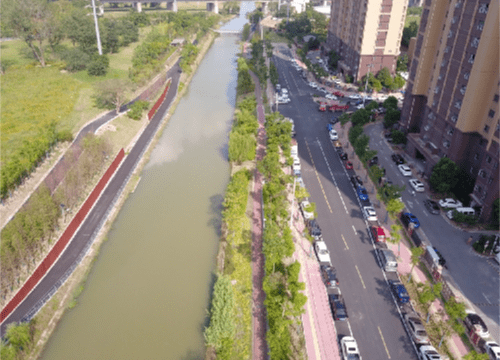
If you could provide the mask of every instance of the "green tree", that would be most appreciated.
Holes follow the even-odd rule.
[[[426,283],[423,287],[422,291],[419,294],[419,300],[427,309],[431,304],[441,292],[442,290],[442,283],[437,283],[433,285]]]
[[[250,24],[246,23],[248,24],[245,24],[243,29],[242,32],[242,40],[244,41],[248,40],[248,39],[250,32]]]
[[[407,137],[405,133],[401,131],[393,129],[391,133],[391,137],[393,141],[394,144],[406,144],[407,142]]]
[[[397,59],[397,66],[396,71],[399,72],[407,72],[408,70],[408,56],[405,52],[404,54],[399,56]]]
[[[487,353],[479,354],[474,350],[470,352],[463,357],[464,360],[487,360],[489,359],[489,355]]]
[[[404,28],[401,42],[404,46],[408,47],[411,38],[416,36],[417,35],[419,26],[416,20],[414,20],[409,23],[409,25]]]
[[[273,86],[276,86],[278,84],[279,80],[279,75],[276,67],[273,61],[271,61],[270,64],[269,72],[271,84],[272,82]]]
[[[406,82],[400,75],[396,75],[394,78],[393,85],[394,90],[399,89],[403,88]]]
[[[213,347],[218,352],[227,352],[226,347],[232,347],[232,341],[234,336],[235,330],[234,318],[235,304],[234,294],[230,277],[223,275],[219,275],[214,286],[212,303],[210,313],[210,325],[205,330],[204,335],[207,345]]]
[[[364,109],[358,109],[351,117],[351,121],[355,127],[356,126],[358,125],[362,126],[370,122],[370,113],[368,110]]]
[[[390,88],[393,82],[393,78],[392,77],[390,71],[387,67],[383,67],[377,74],[376,77],[381,83],[385,88]]]
[[[391,109],[397,110],[398,108],[398,102],[397,98],[393,96],[389,96],[383,103],[383,107],[388,110]]]
[[[392,219],[394,219],[401,213],[405,206],[403,202],[402,202],[398,199],[391,199],[387,202],[386,209],[388,212]]]
[[[130,84],[128,80],[122,79],[110,79],[97,83],[95,86],[95,90],[94,97],[97,106],[101,108],[114,109],[119,112],[120,108],[126,101],[126,93],[130,88]]]
[[[409,279],[408,277],[408,282],[411,280],[412,272],[415,266],[420,262],[420,258],[423,254],[424,253],[424,249],[421,247],[414,247],[410,249],[411,253],[411,262],[412,266],[410,272]]]
[[[391,224],[390,238],[387,239],[388,242],[399,245],[398,246],[398,255],[399,257],[400,249],[400,243],[402,238],[401,233],[402,228],[400,225],[394,224],[392,226]]]
[[[109,59],[106,54],[100,55],[94,54],[96,55],[92,56],[91,60],[87,67],[87,71],[89,75],[94,76],[105,76],[108,70],[109,66]]]
[[[389,108],[391,109],[388,109],[385,115],[383,123],[385,128],[390,128],[394,125],[397,124],[400,119],[402,113],[398,110]]]
[[[459,172],[459,168],[452,160],[447,157],[442,157],[439,161],[434,167],[431,174],[429,183],[434,190],[440,193],[445,194],[449,192],[456,184],[457,180],[457,176]]]
[[[331,50],[328,54],[328,63],[329,67],[333,70],[336,70],[338,65],[338,61],[340,60],[340,56],[333,50]]]

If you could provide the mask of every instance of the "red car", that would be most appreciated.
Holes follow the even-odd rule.
[[[347,170],[352,169],[353,169],[353,165],[352,162],[348,161],[345,161],[345,166]]]
[[[340,97],[344,97],[344,94],[343,93],[339,91],[337,91],[333,92],[334,95]]]
[[[324,112],[326,111],[326,104],[322,103],[319,105],[319,111]]]

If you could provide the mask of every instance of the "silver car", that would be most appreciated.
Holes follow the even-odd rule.
[[[406,323],[411,337],[416,344],[429,344],[429,339],[424,326],[418,315],[414,313],[406,313],[404,317]]]

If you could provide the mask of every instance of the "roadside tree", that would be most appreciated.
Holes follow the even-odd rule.
[[[130,88],[130,84],[128,80],[122,79],[110,79],[97,83],[95,86],[95,92],[94,97],[97,106],[101,108],[114,109],[119,112],[120,108],[126,101],[126,94]]]
[[[386,205],[386,209],[393,220],[394,219],[398,216],[397,215],[401,213],[405,206],[403,202],[402,202],[398,199],[390,199]]]
[[[397,109],[398,107],[398,102],[397,98],[393,96],[389,96],[383,103],[383,107],[388,110],[391,109]]]
[[[458,180],[457,176],[459,172],[459,168],[452,160],[447,157],[442,157],[439,161],[434,167],[431,174],[429,182],[432,188],[438,192],[444,194],[448,193],[456,184]]]

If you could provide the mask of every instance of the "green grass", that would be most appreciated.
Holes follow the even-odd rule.
[[[410,15],[406,17],[405,22],[405,27],[408,27],[411,22],[416,21],[419,26],[421,20],[421,16],[415,15],[417,16],[412,16]]]
[[[278,43],[288,43],[288,39],[285,37],[280,35],[273,31],[267,31],[265,36],[269,36],[271,40],[271,42]]]

